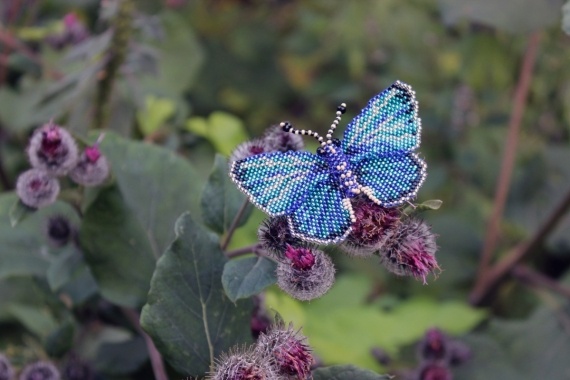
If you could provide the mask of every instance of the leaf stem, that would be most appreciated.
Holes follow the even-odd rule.
[[[540,39],[540,32],[535,32],[529,37],[517,85],[515,91],[511,115],[509,123],[505,149],[502,161],[501,168],[496,190],[492,214],[488,223],[485,239],[481,256],[475,288],[480,287],[487,277],[487,273],[497,241],[499,231],[499,225],[503,212],[511,182],[515,161],[518,142],[518,137],[532,78],[533,70],[537,56]]]
[[[470,296],[470,302],[474,305],[481,305],[488,297],[491,292],[495,289],[499,282],[505,278],[510,272],[520,261],[531,253],[537,250],[545,239],[554,229],[562,218],[570,208],[570,189],[562,200],[531,238],[515,247],[501,260],[492,268],[488,271],[482,281],[476,284]]]
[[[233,258],[237,257],[251,253],[257,253],[259,246],[258,244],[252,244],[254,245],[247,246],[230,251],[224,253],[227,258]]]
[[[249,204],[249,199],[245,198],[240,208],[236,214],[232,222],[222,243],[221,246],[222,251],[225,251],[231,241],[231,239],[234,233],[237,228],[238,224],[246,210]]]
[[[145,341],[148,351],[154,375],[156,380],[168,380],[168,378],[162,357],[161,356],[149,335],[143,330],[140,324],[140,316],[138,312],[134,310],[127,308],[121,308],[125,316],[132,324],[138,333],[142,335]]]

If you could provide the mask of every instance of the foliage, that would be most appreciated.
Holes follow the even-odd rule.
[[[52,361],[63,371],[79,357],[100,379],[150,379],[163,358],[169,378],[204,377],[215,359],[235,345],[251,344],[253,320],[267,321],[267,310],[300,328],[324,367],[313,370],[313,379],[379,379],[416,373],[416,343],[434,326],[470,346],[473,357],[451,370],[457,379],[559,378],[568,373],[568,272],[570,268],[569,220],[565,215],[569,190],[570,56],[566,54],[570,7],[561,0],[543,2],[438,0],[404,2],[393,0],[366,3],[311,0],[240,1],[128,0],[70,2],[57,0],[27,2],[8,0],[0,3],[0,349],[18,370],[39,359]],[[410,83],[416,92],[423,124],[421,154],[428,164],[428,177],[415,202],[401,209],[406,215],[424,218],[438,236],[437,261],[443,272],[423,285],[412,278],[397,277],[382,269],[376,254],[364,259],[348,256],[336,245],[324,248],[337,268],[337,282],[323,298],[301,303],[276,288],[275,263],[289,258],[264,255],[256,232],[264,216],[249,203],[228,177],[228,157],[236,146],[285,119],[299,129],[325,131],[340,101],[349,105],[340,130],[372,96],[397,79]],[[37,127],[51,120],[69,129],[81,149],[96,144],[110,163],[111,175],[101,186],[81,187],[62,177],[59,200],[37,211],[19,202],[14,190],[18,175],[28,169],[26,153],[28,138]],[[502,169],[503,151],[516,148],[516,160],[489,267],[480,265],[489,223],[496,208],[496,184],[508,176]],[[514,140],[507,129],[526,81],[522,79],[532,45],[539,49],[528,78],[529,91],[522,103],[521,129]],[[59,241],[49,227],[54,218],[63,218],[69,230]],[[476,290],[495,276],[506,262],[506,271],[478,298]],[[380,347],[390,359],[383,362],[370,353]],[[317,149],[313,141],[306,141],[309,152]]]

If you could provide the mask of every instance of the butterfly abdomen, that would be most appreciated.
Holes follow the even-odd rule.
[[[330,144],[322,148],[322,149],[318,154],[322,156],[327,163],[331,177],[334,180],[341,191],[346,198],[352,198],[360,193],[360,187],[356,180],[356,177],[353,172],[348,158],[341,149],[340,144]]]

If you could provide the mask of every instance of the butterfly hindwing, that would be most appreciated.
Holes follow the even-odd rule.
[[[304,240],[322,244],[335,243],[344,240],[351,230],[351,205],[349,199],[344,198],[337,185],[332,180],[328,179],[315,185],[310,193],[302,203],[288,218],[290,228],[294,236],[298,237]]]
[[[404,153],[396,153],[386,156],[372,156],[363,159],[353,166],[354,172],[357,177],[358,183],[363,186],[363,190],[368,197],[375,202],[386,207],[396,206],[415,197],[417,191],[425,179],[426,173],[426,163],[415,154],[410,152]]]
[[[389,154],[396,152],[410,152],[419,146],[421,130],[421,122],[417,115],[417,103],[414,92],[409,85],[398,81],[371,99],[366,107],[350,122],[345,131],[342,146],[345,153],[353,164],[357,163],[365,157]]]
[[[328,176],[325,162],[318,156],[307,152],[289,151],[284,153],[277,152],[255,155],[232,163],[230,169],[230,176],[240,189],[249,197],[250,201],[269,215],[274,216],[289,214],[305,202],[312,188]]]

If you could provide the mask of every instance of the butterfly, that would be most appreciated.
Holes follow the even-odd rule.
[[[320,145],[315,154],[304,151],[273,152],[254,155],[231,163],[229,174],[232,180],[253,204],[271,216],[286,216],[292,235],[303,240],[320,244],[339,243],[348,236],[356,219],[350,199],[363,195],[377,204],[387,208],[400,205],[413,199],[426,177],[426,163],[413,152],[420,145],[421,121],[417,114],[418,107],[414,92],[410,85],[397,81],[370,100],[367,105],[347,126],[342,141],[331,137],[346,109],[344,102],[337,108],[336,117],[326,135],[322,136],[312,130],[295,130],[289,122],[280,123],[283,130],[292,133],[311,136],[317,139]]]

